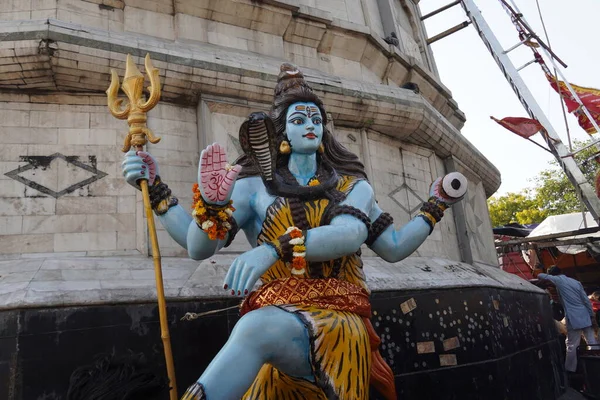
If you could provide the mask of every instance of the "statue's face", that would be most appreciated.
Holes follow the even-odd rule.
[[[322,118],[320,110],[313,102],[298,102],[290,105],[287,111],[286,134],[289,142],[291,146],[292,152],[304,154],[308,154],[315,153],[321,143],[323,135],[323,129]]]

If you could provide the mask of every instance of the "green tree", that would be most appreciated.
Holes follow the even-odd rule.
[[[488,204],[491,220],[493,226],[499,226],[506,225],[510,223],[515,223],[526,224],[538,222],[544,219],[547,215],[540,208],[535,198],[530,195],[529,191],[523,191],[519,193],[508,193],[502,196],[492,197],[488,200]]]
[[[531,180],[534,186],[519,193],[509,193],[503,196],[493,196],[487,201],[493,226],[500,226],[515,222],[522,224],[539,223],[549,216],[581,211],[581,204],[577,192],[556,160],[550,162],[551,167],[541,172]],[[580,167],[590,184],[594,185],[600,166],[594,159],[594,155],[599,151],[593,146],[578,153],[575,158]],[[590,143],[590,141],[575,141],[574,148],[581,148]]]

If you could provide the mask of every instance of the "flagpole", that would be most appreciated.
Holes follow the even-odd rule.
[[[554,155],[550,150],[546,148],[534,141],[529,138],[526,138],[526,140],[527,140],[544,150],[544,151],[549,152],[549,153]]]
[[[145,57],[146,72],[149,76],[151,85],[148,89],[150,95],[148,99],[144,99],[143,91],[145,79],[134,63],[129,53],[127,56],[125,76],[123,81],[122,88],[130,101],[123,110],[121,106],[122,100],[117,98],[119,87],[119,78],[116,70],[111,70],[112,77],[110,86],[107,90],[108,107],[112,115],[119,119],[127,119],[129,127],[129,132],[125,139],[123,152],[129,151],[132,147],[140,152],[149,140],[152,143],[158,143],[160,138],[154,136],[151,130],[147,128],[146,123],[147,119],[146,114],[159,102],[161,91],[158,69],[152,66],[149,54]],[[160,254],[153,212],[149,197],[148,179],[140,179],[139,184],[141,189],[144,206],[146,213],[153,258],[158,302],[158,312],[166,365],[170,388],[169,396],[171,400],[177,400],[177,386],[168,323]]]

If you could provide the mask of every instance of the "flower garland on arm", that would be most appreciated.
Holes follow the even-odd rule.
[[[224,240],[227,234],[232,228],[231,218],[235,209],[232,205],[234,201],[230,200],[225,204],[220,206],[205,203],[200,192],[198,184],[193,184],[193,194],[192,215],[197,224],[208,236],[212,240]]]

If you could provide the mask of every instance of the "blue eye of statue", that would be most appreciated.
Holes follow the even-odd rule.
[[[314,124],[317,125],[321,124],[322,122],[321,118],[314,118],[313,121]]]
[[[289,122],[293,123],[292,124],[296,125],[300,125],[304,123],[304,122],[302,118],[295,118]]]

